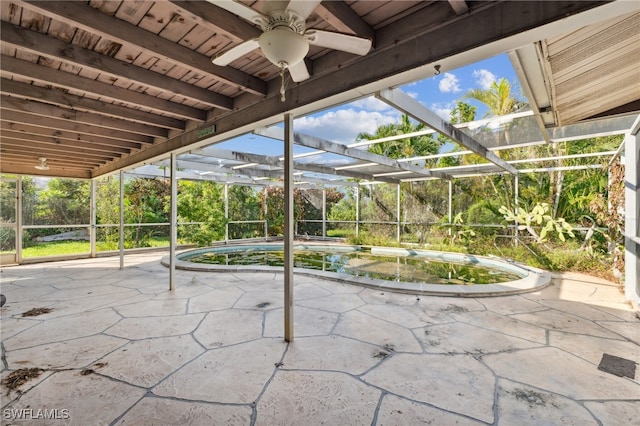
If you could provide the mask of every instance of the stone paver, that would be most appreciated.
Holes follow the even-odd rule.
[[[322,424],[343,425],[371,425],[376,407],[380,398],[381,392],[346,374],[322,371],[297,372],[279,371],[258,403],[256,425],[281,425],[285,424],[316,425]]]
[[[176,270],[176,290],[168,291],[168,270],[159,263],[162,253],[127,255],[124,270],[119,270],[119,258],[102,258],[2,268],[0,278],[7,303],[1,310],[3,423],[32,424],[37,420],[24,418],[44,410],[58,419],[37,419],[38,424],[188,425],[355,424],[377,425],[420,424],[456,425],[499,424],[626,425],[636,423],[640,409],[640,367],[633,378],[617,376],[597,369],[604,353],[640,363],[640,318],[623,300],[616,284],[578,274],[556,274],[551,285],[534,293],[493,298],[445,298],[399,294],[301,275],[294,278],[294,342],[283,342],[283,274],[274,273],[213,273]],[[40,375],[8,389],[11,375],[24,368],[41,368]],[[34,308],[48,308],[52,311],[35,317],[22,317],[22,313]]]

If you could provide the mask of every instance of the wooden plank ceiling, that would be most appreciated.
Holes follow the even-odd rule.
[[[0,172],[86,178],[97,177],[195,143],[205,138],[215,125],[217,135],[438,60],[598,6],[600,1],[499,2],[487,1],[323,1],[307,19],[307,27],[347,33],[372,38],[374,48],[364,57],[312,46],[306,61],[312,78],[297,84],[288,82],[287,101],[281,103],[279,71],[257,49],[225,67],[212,65],[211,56],[260,34],[260,28],[206,1],[37,1],[5,0],[0,2],[1,24]],[[45,156],[49,170],[36,170],[40,158]],[[264,2],[244,1],[259,11]]]

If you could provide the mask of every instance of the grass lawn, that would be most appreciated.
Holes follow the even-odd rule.
[[[58,241],[54,242],[41,243],[31,247],[23,248],[22,253],[22,258],[28,258],[48,256],[53,256],[73,254],[84,254],[90,252],[90,243],[87,241]],[[109,244],[102,242],[96,242],[96,249],[98,252],[103,251],[118,250],[118,244]],[[149,241],[151,247],[169,247],[169,238],[154,238]]]

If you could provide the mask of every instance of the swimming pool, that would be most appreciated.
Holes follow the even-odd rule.
[[[317,276],[363,286],[413,294],[431,294],[451,296],[490,296],[519,293],[537,290],[549,284],[551,278],[542,271],[500,259],[456,253],[384,247],[364,247],[347,245],[300,243],[294,245],[294,273],[299,274]],[[177,255],[176,267],[180,269],[225,272],[283,271],[284,256],[282,243],[222,245],[188,251]]]

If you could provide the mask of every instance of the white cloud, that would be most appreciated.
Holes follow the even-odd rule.
[[[448,121],[451,119],[451,112],[455,106],[455,103],[449,102],[444,104],[442,103],[435,103],[431,104],[430,109],[436,113],[440,117]]]
[[[369,96],[369,97],[358,100],[346,105],[347,109],[353,107],[358,109],[362,109],[368,111],[378,111],[382,112],[391,111],[392,109],[389,105],[373,96]]]
[[[491,72],[485,69],[481,69],[479,70],[474,70],[472,74],[476,80],[476,84],[481,87],[480,88],[484,90],[488,90],[491,86],[494,81],[496,81],[496,76]]]
[[[353,108],[349,108],[326,112],[317,116],[302,117],[295,120],[294,127],[297,131],[328,140],[340,143],[348,144],[354,142],[358,134],[362,132],[375,133],[376,129],[381,125],[387,124],[398,121],[399,115],[396,111],[385,113],[377,111],[371,111],[357,110]]]
[[[459,85],[459,80],[454,74],[450,73],[445,73],[439,83],[439,90],[444,93],[456,93],[462,90]]]

